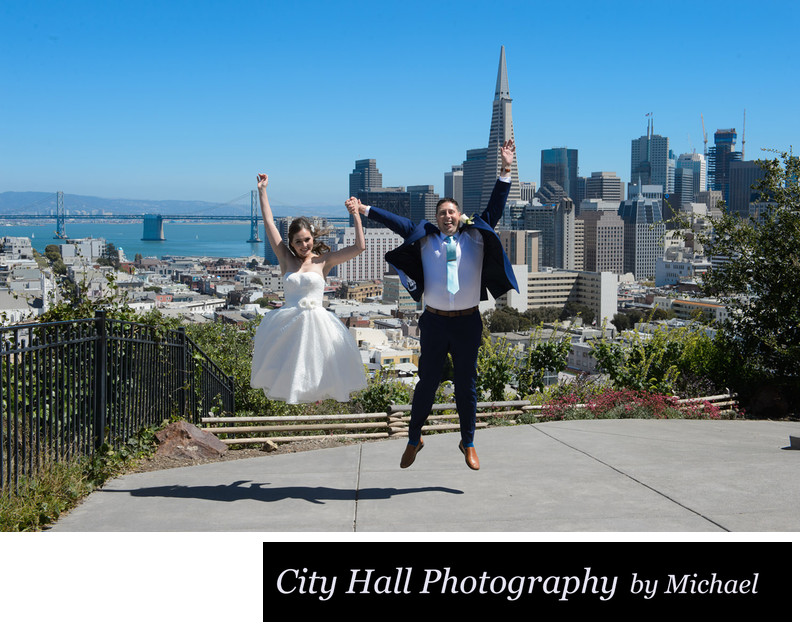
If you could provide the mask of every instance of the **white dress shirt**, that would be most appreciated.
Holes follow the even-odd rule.
[[[459,289],[454,295],[447,290],[447,255],[444,235],[436,234],[424,237],[421,242],[421,254],[425,281],[424,294],[425,305],[439,310],[450,311],[467,309],[479,305],[484,243],[480,231],[474,228],[467,228],[456,234],[456,243]]]

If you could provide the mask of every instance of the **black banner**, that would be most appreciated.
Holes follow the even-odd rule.
[[[600,621],[633,622],[790,622],[792,618],[791,543],[532,543],[528,542],[490,543],[392,543],[293,543],[291,553],[278,553],[273,544],[264,543],[264,622],[373,622],[386,621],[515,622]]]

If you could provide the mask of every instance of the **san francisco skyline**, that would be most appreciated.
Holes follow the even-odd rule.
[[[760,149],[790,150],[800,129],[791,107],[798,89],[790,77],[798,58],[793,36],[800,10],[793,2],[771,2],[756,14],[746,2],[671,3],[669,12],[632,2],[570,4],[568,8],[512,1],[496,7],[474,2],[298,2],[290,7],[261,2],[94,3],[46,1],[2,6],[0,25],[0,82],[7,97],[0,104],[0,191],[53,191],[112,198],[229,201],[253,188],[257,171],[270,173],[272,201],[287,206],[337,205],[347,197],[347,177],[357,159],[375,158],[386,186],[432,185],[442,194],[444,172],[464,160],[467,150],[486,146],[500,49],[505,45],[520,179],[539,183],[540,150],[555,147],[578,149],[580,175],[609,170],[629,181],[631,140],[644,134],[650,119],[656,133],[668,137],[674,154],[703,150],[703,122],[710,147],[716,129],[737,128],[740,150],[746,109],[746,160],[772,156]]]

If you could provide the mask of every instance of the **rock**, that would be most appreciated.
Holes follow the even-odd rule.
[[[267,440],[264,444],[261,449],[264,452],[273,452],[277,450],[278,446],[275,442],[271,440]]]
[[[159,444],[156,455],[186,459],[202,459],[220,457],[227,449],[227,445],[212,434],[208,433],[193,425],[184,421],[180,421],[167,426],[156,434],[156,438]]]

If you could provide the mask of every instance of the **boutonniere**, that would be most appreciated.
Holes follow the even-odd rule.
[[[474,220],[470,217],[469,217],[464,214],[463,213],[460,217],[460,227],[462,228],[474,225]]]

